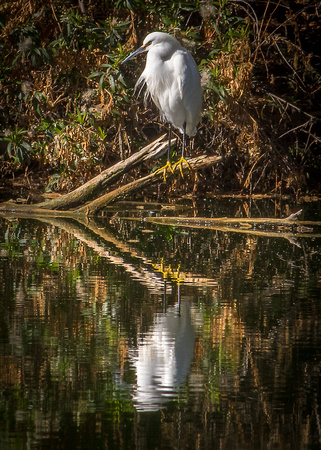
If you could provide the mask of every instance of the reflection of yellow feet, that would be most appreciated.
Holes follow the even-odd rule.
[[[168,162],[163,166],[155,171],[154,174],[156,174],[162,171],[163,171],[163,176],[165,182],[166,180],[166,175],[168,168],[173,175],[174,173],[174,171],[172,165],[170,161],[166,161]]]
[[[161,262],[160,265],[156,264],[152,264],[152,267],[159,272],[161,272],[163,275],[163,279],[165,279],[167,280],[171,273],[171,267],[170,265],[167,269],[164,265],[164,260],[165,259],[161,258]]]
[[[180,271],[180,264],[178,264],[177,271],[173,271],[172,274],[172,280],[177,282],[178,285],[184,284],[183,283],[186,276],[185,273]]]
[[[187,160],[183,157],[181,157],[179,161],[177,161],[174,165],[174,171],[178,165],[179,167],[182,178],[184,178],[183,173],[183,164],[184,162],[187,166],[189,170],[192,170],[190,165]]]

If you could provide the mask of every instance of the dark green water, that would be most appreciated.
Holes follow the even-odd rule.
[[[216,230],[161,226],[143,221],[145,216],[173,215],[179,212],[138,205],[134,212],[125,205],[122,210],[108,210],[103,218],[82,223],[70,220],[0,218],[0,449],[171,449],[197,448],[202,449],[309,449],[321,447],[321,280],[320,226],[315,234],[271,233],[239,233]],[[179,210],[180,214],[207,216],[280,216],[290,213],[286,204],[272,202],[251,204],[225,200],[224,202]],[[321,220],[320,204],[302,204],[305,220]]]

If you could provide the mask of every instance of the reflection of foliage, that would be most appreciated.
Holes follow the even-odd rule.
[[[134,382],[130,373],[120,373],[120,380],[114,375],[120,365],[125,369],[128,342],[119,333],[119,322],[114,319],[114,310],[119,300],[126,294],[120,285],[118,290],[113,290],[115,271],[93,275],[101,270],[101,263],[94,254],[76,239],[69,239],[67,234],[61,234],[56,227],[35,227],[38,237],[46,230],[42,238],[35,240],[34,235],[23,222],[13,222],[6,230],[5,241],[1,246],[1,255],[6,255],[7,262],[13,261],[13,265],[7,264],[6,269],[9,281],[7,288],[12,283],[19,296],[25,287],[17,280],[18,266],[14,261],[27,253],[34,263],[30,266],[26,259],[22,269],[25,279],[30,279],[30,285],[26,287],[27,299],[17,317],[23,324],[23,339],[26,345],[20,350],[26,359],[32,357],[35,347],[37,351],[37,368],[12,366],[12,370],[8,374],[9,379],[18,385],[20,381],[16,374],[23,371],[24,375],[40,382],[39,373],[46,373],[47,382],[60,385],[58,404],[75,415],[79,413],[86,415],[99,405],[110,404],[110,409],[116,411],[118,402],[123,410],[133,412],[132,402],[124,400],[124,391],[129,389],[125,384]],[[99,398],[90,399],[91,384],[83,387],[84,397],[74,401],[72,391],[68,387],[68,383],[82,382],[82,378],[85,372],[91,381],[90,371],[95,379],[95,383],[99,388]],[[41,404],[42,400],[36,396],[32,398],[27,392],[23,401]],[[93,276],[96,282],[91,284],[91,288],[87,291],[84,282]],[[2,291],[1,296],[7,302],[16,301],[15,297],[4,296]],[[78,305],[73,302],[76,297],[82,298]],[[31,318],[36,315],[39,319],[36,324]],[[111,422],[117,424],[118,420],[116,414]],[[5,286],[1,274],[1,289]],[[78,323],[79,313],[83,319]],[[93,346],[99,351],[91,352]]]
[[[11,230],[6,233],[4,238],[4,242],[1,242],[1,249],[5,250],[7,255],[10,260],[13,260],[17,258],[22,256],[21,248],[20,243],[21,239],[19,238],[20,234],[20,229],[19,224],[13,223],[11,227]]]
[[[74,224],[67,222],[57,222],[66,229],[33,221],[18,220],[8,221],[2,220],[0,258],[1,337],[7,352],[1,355],[1,381],[6,387],[6,395],[1,397],[1,413],[14,429],[19,427],[21,439],[34,437],[40,441],[60,435],[68,419],[68,436],[75,427],[81,435],[75,438],[88,440],[88,433],[112,443],[130,442],[132,428],[139,426],[130,395],[131,387],[135,382],[135,373],[129,362],[128,352],[153,323],[154,313],[162,309],[162,296],[153,294],[124,270],[130,264],[140,269],[143,260],[156,260],[161,252],[170,263],[180,254],[184,271],[216,281],[210,284],[182,286],[182,301],[192,301],[203,318],[198,330],[193,367],[181,396],[162,412],[161,431],[172,443],[177,441],[177,422],[191,430],[202,448],[213,448],[213,428],[220,426],[220,440],[228,440],[226,436],[256,444],[263,427],[268,439],[287,443],[289,435],[284,428],[299,429],[300,436],[311,436],[313,425],[306,420],[318,403],[314,396],[318,384],[320,355],[305,353],[302,341],[307,334],[312,341],[311,348],[320,348],[319,309],[314,290],[320,277],[319,242],[302,240],[300,248],[285,240],[219,233],[213,236],[211,231],[173,234],[173,239],[161,240],[151,246],[148,237],[137,245],[123,247],[126,240],[116,236],[115,229],[109,241],[101,236],[95,240],[93,226],[90,232],[83,226],[76,227],[77,237],[66,230]],[[182,448],[186,448],[192,437],[183,433],[180,443]],[[275,396],[280,396],[281,414],[273,401]],[[133,221],[124,234],[132,232],[139,223]],[[173,294],[169,294],[168,301],[173,303]],[[49,423],[52,435],[46,435]],[[17,410],[25,412],[18,417]]]

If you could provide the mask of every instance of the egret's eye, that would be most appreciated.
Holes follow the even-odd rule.
[[[145,44],[143,44],[143,47],[147,48],[148,47],[151,45],[151,41],[150,41]]]

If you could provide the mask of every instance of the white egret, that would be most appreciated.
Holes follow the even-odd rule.
[[[169,123],[169,138],[167,164],[162,168],[157,171],[164,170],[164,179],[165,179],[167,167],[173,172],[170,159],[171,125],[179,129],[183,136],[182,154],[180,159],[174,166],[175,169],[179,164],[182,176],[182,165],[184,161],[189,168],[188,162],[184,159],[186,135],[193,136],[197,131],[196,127],[200,119],[202,107],[202,90],[199,72],[195,61],[191,54],[179,43],[177,39],[167,33],[159,32],[153,32],[144,39],[143,45],[126,58],[123,63],[143,52],[147,52],[146,65],[136,84],[135,89],[140,88],[140,92],[146,85],[146,91],[145,96],[150,96],[160,112],[161,119]]]

